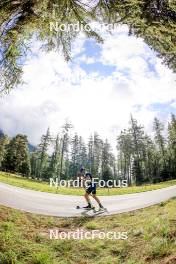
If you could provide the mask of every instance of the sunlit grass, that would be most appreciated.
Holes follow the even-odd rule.
[[[49,186],[49,183],[36,181],[37,180],[27,179],[25,178],[17,175],[1,172],[0,173],[0,182],[6,183],[12,185],[33,190],[45,192],[62,194],[69,195],[82,195],[84,194],[84,190],[83,188],[63,187],[58,187],[58,188]],[[129,187],[117,188],[108,188],[110,189],[104,188],[98,188],[97,191],[98,195],[102,196],[105,195],[120,195],[134,193],[149,191],[167,187],[174,185],[176,185],[176,180],[172,180],[172,181],[163,182],[156,184]]]
[[[78,263],[83,264],[144,264],[174,264],[176,257],[176,214],[175,210],[176,206],[176,199],[172,199],[162,204],[156,205],[148,208],[125,214],[102,217],[94,218],[61,218],[41,216],[22,212],[0,206],[0,263],[6,264],[7,263],[21,264],[25,263],[36,264],[74,264]],[[49,240],[49,229],[57,229],[61,231],[75,231],[79,229],[87,231],[97,230],[107,232],[128,232],[128,240],[112,240],[102,239],[88,240]]]

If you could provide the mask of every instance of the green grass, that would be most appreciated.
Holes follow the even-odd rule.
[[[3,264],[57,264],[123,264],[176,264],[176,199],[172,199],[164,203],[144,209],[129,213],[104,217],[92,218],[61,218],[41,216],[22,212],[12,209],[0,206],[0,263]],[[61,231],[73,231],[80,229],[87,231],[97,230],[106,232],[110,231],[119,232],[128,232],[128,240],[102,240],[98,239],[92,240],[49,240],[49,229],[57,229]]]
[[[56,187],[51,187],[50,188],[49,183],[36,181],[35,180],[27,179],[23,177],[17,175],[1,172],[0,173],[0,182],[6,183],[12,185],[33,190],[45,192],[62,194],[69,195],[83,195],[85,191],[81,188],[77,188],[69,187],[71,188],[62,187],[54,188]],[[172,180],[172,181],[163,182],[161,183],[148,185],[119,188],[110,188],[109,190],[106,188],[98,188],[97,192],[99,196],[108,195],[121,195],[125,194],[136,193],[154,190],[167,187],[174,185],[176,185],[176,180]]]

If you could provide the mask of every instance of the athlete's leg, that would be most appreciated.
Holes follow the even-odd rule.
[[[88,206],[83,207],[86,209],[92,208],[92,205],[89,197],[91,196],[89,196],[90,194],[89,190],[86,190],[86,192],[84,196],[84,197],[88,204]]]
[[[92,196],[99,205],[100,208],[104,208],[103,207],[99,199],[96,195],[96,183],[92,188]]]
[[[89,193],[88,195],[87,191],[84,196],[84,197],[88,204],[89,203],[90,203]]]
[[[99,199],[96,195],[97,194],[92,194],[92,196],[96,201],[99,205],[101,203]]]

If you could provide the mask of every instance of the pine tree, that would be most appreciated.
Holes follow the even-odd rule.
[[[132,171],[133,169],[133,175],[135,179],[137,185],[143,184],[142,183],[144,178],[142,164],[142,159],[141,157],[143,153],[144,144],[143,143],[144,135],[144,131],[142,126],[138,125],[137,120],[134,119],[132,115],[131,116],[131,121],[130,119],[131,126],[129,131],[130,131],[132,138],[134,155],[133,156],[134,161],[133,162],[133,166]]]
[[[102,157],[101,174],[101,178],[106,181],[113,178],[112,168],[111,165],[112,165],[111,162],[112,153],[111,152],[111,147],[107,139],[106,139],[104,143],[103,144],[102,153]]]
[[[82,137],[80,135],[79,140],[79,148],[78,153],[79,153],[78,157],[78,161],[79,167],[83,166],[84,168],[89,169],[87,168],[88,166],[88,161],[87,148],[85,143]]]
[[[60,166],[61,150],[61,145],[59,135],[57,135],[57,136],[53,141],[54,146],[54,150],[52,154],[50,162],[48,167],[47,170],[45,178],[49,179],[50,178],[54,178],[54,179],[59,177],[60,173]]]
[[[102,153],[103,149],[102,151],[103,146],[103,142],[100,138],[100,137],[97,132],[94,132],[94,136],[93,141],[94,139],[93,152],[93,157],[94,155],[93,162],[93,169],[92,173],[97,177],[100,175],[101,171],[100,172],[101,166]]]
[[[125,131],[121,131],[121,133],[119,137],[117,139],[117,149],[120,153],[120,158],[119,162],[120,168],[120,176],[127,180],[128,181],[128,185],[131,185],[132,181],[131,166],[132,161],[133,157],[133,139],[131,133],[127,130],[123,130]]]
[[[51,143],[51,137],[49,128],[48,127],[46,134],[41,137],[41,141],[39,145],[38,146],[37,152],[38,154],[38,160],[37,164],[38,166],[36,176],[40,178],[43,178],[44,171],[47,169],[48,163],[48,149]]]
[[[66,122],[63,127],[61,141],[61,155],[60,172],[60,179],[63,179],[61,178],[66,177],[66,173],[64,171],[64,158],[66,162],[67,159],[68,161],[68,157],[69,147],[70,137],[69,133],[71,128],[73,127],[72,124],[66,121]]]
[[[7,149],[5,157],[3,161],[3,166],[7,172],[8,171],[22,174],[23,175],[29,176],[30,174],[31,167],[30,166],[30,161],[28,145],[27,137],[25,135],[21,135],[19,134],[11,140],[9,144],[7,145]]]
[[[5,156],[6,150],[6,148],[9,143],[9,139],[7,135],[1,134],[0,137],[0,169],[4,169],[2,167],[2,163]]]
[[[88,169],[91,174],[93,172],[94,160],[94,145],[93,136],[91,135],[88,142]]]
[[[160,175],[161,179],[165,180],[169,178],[168,172],[167,169],[166,151],[165,147],[166,141],[163,135],[164,129],[164,125],[158,120],[160,119],[155,118],[154,121],[153,125],[153,129],[155,134],[155,142],[158,149],[158,156],[160,163],[159,165],[160,169]]]
[[[37,176],[39,168],[39,156],[37,151],[33,152],[32,152],[30,156],[31,172],[31,177],[35,179]]]
[[[80,157],[79,156],[80,152],[79,154],[79,147],[80,149],[79,142],[80,144],[79,139],[79,138],[77,134],[75,134],[71,141],[71,157],[70,172],[70,176],[73,177],[75,176],[78,170],[80,165],[79,160]]]
[[[158,180],[157,166],[156,161],[156,148],[154,143],[151,138],[147,135],[145,135],[144,140],[143,156],[144,172],[144,178],[145,182],[157,182]]]
[[[176,71],[175,41],[176,39],[175,22],[176,18],[176,7],[175,0],[123,0],[110,1],[106,0],[97,0],[94,8],[83,1],[69,0],[61,0],[57,1],[43,0],[33,1],[35,0],[7,1],[3,0],[0,4],[0,24],[2,28],[1,39],[1,49],[2,53],[1,66],[1,91],[7,91],[18,84],[22,75],[22,67],[20,59],[22,56],[25,57],[26,49],[26,40],[32,39],[33,34],[38,36],[46,50],[61,49],[67,61],[71,56],[71,45],[78,33],[73,31],[67,32],[51,32],[48,26],[50,21],[59,25],[63,24],[80,23],[85,26],[92,19],[98,22],[117,24],[123,24],[128,25],[129,30],[129,34],[134,35],[138,37],[142,37],[147,44],[153,48],[156,52],[170,68]],[[102,37],[90,28],[89,32],[85,31],[88,37],[94,37],[98,42],[102,42]],[[37,27],[40,23],[41,27]]]
[[[101,173],[101,164],[102,154],[103,142],[97,132],[96,133],[95,131],[93,136],[91,135],[88,142],[88,164],[89,169],[94,176],[99,177],[99,176]]]
[[[169,167],[170,174],[172,178],[176,178],[176,116],[173,114],[172,113],[171,120],[171,121],[168,126],[168,153],[170,166]]]

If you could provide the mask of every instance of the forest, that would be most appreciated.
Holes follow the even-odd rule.
[[[0,170],[18,174],[24,177],[28,177],[39,180],[47,181],[51,178],[68,179],[74,179],[81,166],[84,166],[87,171],[91,172],[93,176],[106,181],[110,179],[124,179],[128,181],[128,185],[139,185],[160,182],[172,179],[176,179],[176,115],[172,114],[169,122],[165,126],[158,118],[154,118],[152,135],[147,134],[144,127],[131,115],[129,122],[129,127],[120,132],[116,139],[116,154],[107,139],[103,141],[96,131],[90,136],[87,143],[78,133],[72,134],[73,125],[69,122],[65,122],[60,132],[55,136],[51,135],[49,127],[45,135],[42,136],[38,146],[34,147],[30,145],[26,135],[19,134],[12,138],[0,132]]]

